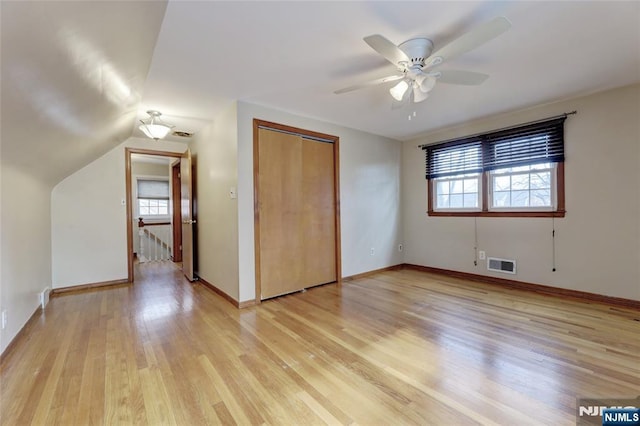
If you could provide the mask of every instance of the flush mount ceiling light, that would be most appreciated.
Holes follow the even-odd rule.
[[[145,120],[140,120],[142,124],[138,128],[148,137],[155,140],[164,139],[170,131],[174,126],[165,123],[159,118],[162,114],[158,111],[154,110],[150,110],[146,112],[150,117]]]

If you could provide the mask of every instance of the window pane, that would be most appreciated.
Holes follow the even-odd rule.
[[[550,188],[551,184],[551,172],[547,171],[548,172],[544,172],[532,173],[531,176],[530,183],[531,189],[546,189]]]
[[[465,179],[464,182],[464,192],[467,193],[477,193],[478,191],[478,180],[476,179]]]
[[[449,182],[447,181],[445,182],[437,182],[437,189],[436,187],[437,194],[448,194],[449,192]]]
[[[459,194],[463,192],[463,181],[461,180],[453,180],[455,181],[451,181],[451,188],[450,192],[453,194]]]
[[[509,207],[510,205],[510,192],[508,191],[497,191],[493,193],[493,207]]]
[[[143,216],[164,215],[169,215],[169,201],[164,199],[142,199],[138,201],[138,211],[139,215]]]
[[[547,190],[531,190],[530,200],[531,206],[540,207],[547,206],[551,206],[551,191],[547,189]]]
[[[471,208],[478,207],[478,194],[476,193],[471,193],[469,194],[465,193],[464,196],[463,201],[465,209],[466,208]]]
[[[450,208],[462,208],[463,206],[463,195],[461,194],[452,194],[450,197]]]
[[[529,206],[529,191],[512,191],[511,196],[511,206],[514,207],[525,207]]]
[[[494,179],[494,183],[493,190],[496,191],[505,191],[510,189],[511,187],[511,177],[509,176],[496,176]]]
[[[529,174],[521,174],[517,175],[513,175],[511,178],[511,189],[514,190],[528,190],[529,188]]]
[[[449,195],[438,195],[437,198],[436,204],[436,208],[448,208],[449,206]]]

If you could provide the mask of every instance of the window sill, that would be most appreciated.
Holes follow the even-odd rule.
[[[534,218],[555,217],[560,218],[565,217],[566,210],[550,211],[483,211],[455,212],[435,211],[431,210],[427,212],[428,216],[439,217],[527,217]]]

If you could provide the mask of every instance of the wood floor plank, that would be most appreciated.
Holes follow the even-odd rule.
[[[199,357],[199,361],[206,373],[212,384],[218,391],[222,399],[224,405],[236,424],[259,424],[264,421],[260,415],[256,413],[252,406],[247,408],[245,399],[236,399],[233,392],[230,387],[236,387],[237,385],[231,382],[227,385],[220,373],[210,362],[206,356],[203,355]]]
[[[0,366],[0,425],[76,424],[81,425],[128,424],[148,425],[367,424],[575,424],[576,397],[635,397],[640,394],[640,312],[629,308],[550,296],[408,269],[381,272],[337,285],[327,285],[267,301],[241,311],[207,288],[187,282],[171,262],[136,265],[136,284],[67,294],[52,298],[44,313],[30,325],[28,338],[19,340]]]

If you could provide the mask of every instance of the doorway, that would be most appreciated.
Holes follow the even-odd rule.
[[[173,152],[126,148],[125,153],[127,232],[128,280],[134,283],[134,262],[139,261],[156,261],[181,262],[180,267],[184,270],[183,242],[184,228],[182,217],[184,205],[191,206],[190,181],[187,193],[183,194],[184,183],[181,179],[180,167],[190,167],[190,156],[188,152],[184,154]],[[191,179],[191,172],[186,178]]]

